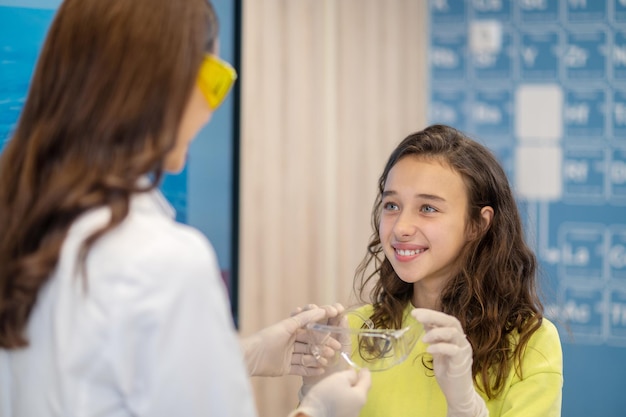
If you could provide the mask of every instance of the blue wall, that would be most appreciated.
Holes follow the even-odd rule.
[[[188,164],[181,174],[166,177],[162,186],[164,194],[176,209],[178,220],[191,224],[206,234],[215,247],[223,275],[227,283],[231,284],[232,253],[234,213],[233,200],[234,180],[233,176],[234,122],[233,93],[214,115],[210,124],[201,131],[191,146]],[[34,67],[48,28],[61,1],[57,0],[0,0],[0,150],[10,137],[24,102]],[[213,0],[220,20],[220,55],[227,60],[234,63],[235,45],[235,2],[231,0]]]
[[[527,231],[541,262],[548,316],[559,325],[564,351],[564,393],[563,416],[626,416],[626,397],[622,383],[626,370],[626,0],[433,0],[429,2],[430,20],[430,109],[429,120],[453,125],[482,141],[496,153],[509,175],[527,222]]]

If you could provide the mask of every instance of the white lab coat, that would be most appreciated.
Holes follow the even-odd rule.
[[[214,251],[207,239],[193,228],[175,222],[172,218],[173,211],[160,194],[156,192],[134,196],[128,216],[121,225],[101,239],[93,248],[88,257],[86,282],[76,270],[77,253],[84,238],[108,220],[109,209],[98,209],[84,215],[74,223],[64,243],[56,272],[41,290],[27,326],[28,348],[8,351],[0,349],[0,417],[196,417],[256,416],[252,393],[241,350],[229,311],[227,294],[219,273]]]

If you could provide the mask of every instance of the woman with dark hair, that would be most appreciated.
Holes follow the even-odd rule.
[[[229,311],[227,294],[220,277],[213,248],[200,232],[174,221],[171,208],[157,190],[164,172],[178,172],[183,169],[189,144],[219,106],[235,80],[235,70],[217,57],[218,21],[212,5],[206,0],[66,0],[60,7],[49,30],[16,131],[0,157],[0,416],[252,416],[256,414],[247,375],[315,374],[321,372],[297,332],[303,325],[338,314],[334,307],[311,308],[259,332],[240,346]],[[315,416],[356,416],[369,386],[369,374],[343,373],[305,399],[295,414]]]
[[[373,233],[364,259],[356,273],[355,290],[365,304],[358,312],[373,329],[412,329],[406,334],[414,339],[404,362],[372,374],[372,387],[360,417],[419,416],[477,417],[481,416],[560,417],[563,378],[561,345],[556,327],[543,316],[543,307],[537,292],[536,257],[525,242],[521,218],[504,170],[487,148],[450,126],[434,125],[406,137],[391,154],[380,178],[372,218]],[[369,360],[358,365],[373,366],[383,360],[375,355],[390,355],[390,350],[376,350],[377,345],[364,343],[362,338],[355,361]],[[363,324],[362,320],[348,322],[354,332]],[[308,388],[306,382],[314,378],[306,377],[303,393]]]

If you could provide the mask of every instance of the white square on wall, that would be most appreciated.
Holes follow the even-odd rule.
[[[483,53],[490,54],[496,54],[500,52],[502,47],[502,37],[503,39],[502,23],[496,20],[479,20],[477,21],[471,21],[469,25],[469,45],[471,53],[479,54]]]
[[[538,140],[555,142],[561,140],[563,129],[563,92],[561,87],[556,84],[522,84],[518,88],[515,94],[515,134],[519,141],[534,140]]]
[[[515,181],[516,193],[519,197],[530,200],[548,201],[559,200],[562,196],[562,149],[558,146],[541,146],[523,145],[517,147],[515,153]]]

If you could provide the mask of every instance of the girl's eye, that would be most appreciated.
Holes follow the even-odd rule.
[[[424,205],[423,207],[422,205],[421,211],[425,213],[434,213],[438,211],[437,209],[429,205]]]
[[[392,202],[385,202],[383,205],[383,209],[386,210],[391,211],[398,210],[398,205]]]

